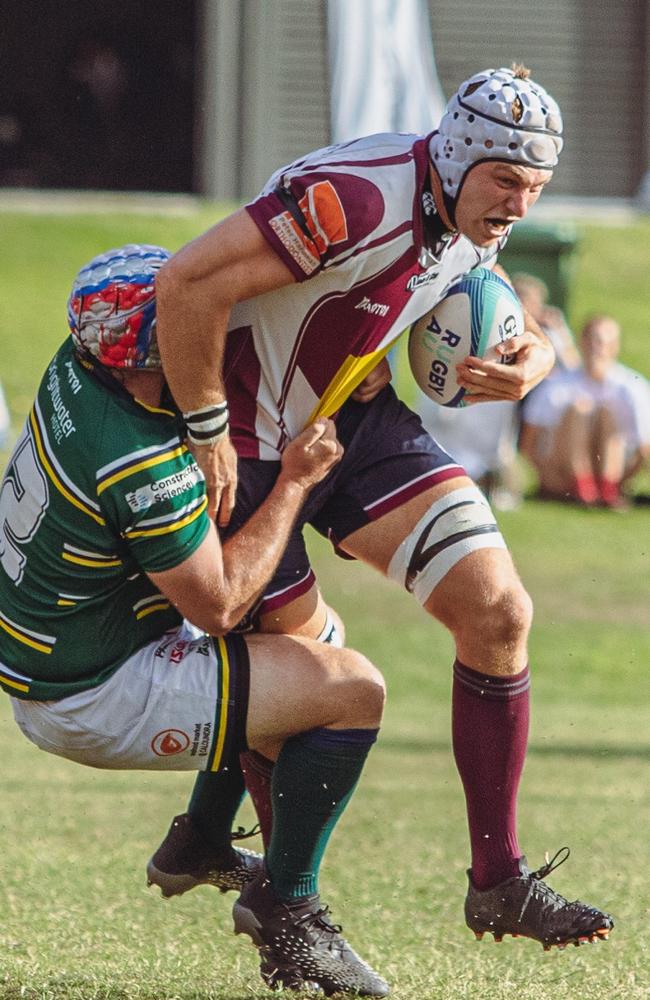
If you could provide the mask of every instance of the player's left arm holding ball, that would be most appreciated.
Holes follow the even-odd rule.
[[[477,165],[469,174],[463,192],[464,197],[458,201],[456,220],[461,231],[478,243],[481,238],[481,228],[501,228],[504,234],[508,227],[524,217],[539,197],[551,177],[550,171],[521,168],[516,164],[486,163]],[[523,334],[505,341],[495,349],[501,354],[513,359],[508,365],[471,356],[457,368],[457,380],[467,391],[472,403],[502,400],[518,401],[524,398],[553,368],[555,352],[548,338],[531,314],[524,309],[525,329]],[[481,194],[489,205],[489,217],[484,214],[482,227],[473,207],[472,186],[480,185]],[[492,270],[511,284],[509,274],[497,263]]]
[[[502,356],[514,358],[508,365],[473,357],[457,368],[458,382],[469,392],[465,402],[472,403],[500,400],[520,401],[547,376],[554,364],[555,352],[550,340],[530,313],[524,309],[525,330],[523,334],[505,341],[495,348]],[[492,270],[512,285],[508,273],[498,264]]]

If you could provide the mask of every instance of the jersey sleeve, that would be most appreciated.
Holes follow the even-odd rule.
[[[98,472],[97,493],[107,518],[145,572],[159,572],[180,565],[196,550],[206,536],[209,525],[205,484],[202,474],[187,447],[178,437],[164,443],[136,450],[118,463],[113,463]]]
[[[245,208],[269,244],[298,281],[304,281],[340,259],[346,259],[360,246],[366,247],[384,217],[384,199],[380,188],[374,183],[351,172],[345,173],[321,169],[304,172],[295,170],[276,176],[271,185]]]

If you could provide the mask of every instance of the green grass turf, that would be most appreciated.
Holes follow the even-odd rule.
[[[650,957],[646,929],[648,915],[650,730],[648,516],[642,507],[620,515],[530,502],[499,519],[537,609],[531,644],[534,705],[531,745],[520,798],[521,841],[533,865],[541,864],[544,852],[570,843],[573,857],[551,877],[559,890],[611,909],[618,923],[609,943],[546,954],[531,941],[475,942],[462,920],[467,844],[464,805],[449,746],[450,639],[404,595],[361,565],[335,560],[323,539],[311,536],[310,545],[324,592],[346,619],[349,642],[365,651],[385,672],[390,689],[385,724],[357,794],[331,842],[321,880],[322,892],[354,945],[392,982],[396,1000],[467,998],[474,1000],[633,1000],[650,997]],[[192,776],[106,773],[83,768],[37,751],[15,729],[6,699],[0,702],[0,998],[95,1000],[250,1000],[270,996],[257,978],[255,951],[245,938],[232,938],[230,914],[232,899],[206,887],[167,902],[144,884],[144,866],[175,812],[183,810]],[[108,217],[57,218],[6,216],[0,220],[5,238],[0,273],[2,375],[17,422],[26,413],[39,374],[65,331],[65,302],[71,275],[94,252],[131,239],[165,243],[173,249],[210,222],[211,210],[184,219]],[[626,230],[588,228],[583,239],[574,306],[577,313],[606,308],[624,321],[626,360],[642,369],[650,291],[635,272],[630,247],[650,246],[650,222]],[[602,269],[592,262],[605,245],[608,253]],[[253,819],[247,803],[241,821]]]

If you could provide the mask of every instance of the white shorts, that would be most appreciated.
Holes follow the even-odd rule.
[[[221,770],[233,756],[246,748],[245,733],[249,685],[249,660],[243,637],[210,638],[185,621],[178,629],[168,633],[133,654],[107,681],[96,687],[57,701],[36,701],[11,698],[15,720],[26,737],[41,749],[92,767],[115,769],[178,770]]]

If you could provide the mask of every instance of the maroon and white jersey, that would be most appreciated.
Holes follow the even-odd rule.
[[[479,248],[462,236],[443,235],[438,218],[434,231],[426,220],[436,212],[428,188],[428,138],[402,134],[380,134],[314,152],[275,173],[257,199],[246,207],[253,221],[298,282],[237,304],[231,315],[224,368],[233,439],[241,457],[277,459],[284,446],[318,415],[333,415],[404,330],[433,307],[457,279],[477,265],[492,266],[498,248]]]

